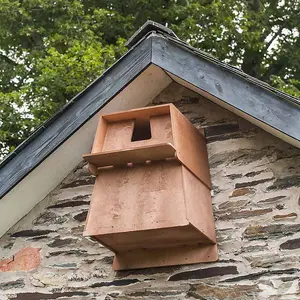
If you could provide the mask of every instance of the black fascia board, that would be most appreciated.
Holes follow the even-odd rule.
[[[241,71],[222,68],[216,59],[214,61],[200,56],[184,44],[168,37],[157,35],[153,37],[152,48],[152,62],[166,71],[178,77],[217,98],[225,103],[270,126],[295,140],[300,141],[300,103],[296,98],[290,97],[283,93],[276,93],[263,86],[259,85],[260,80],[252,81],[244,76],[240,76]]]
[[[139,43],[132,48],[122,57],[84,90],[67,103],[61,110],[39,128],[35,132],[1,163],[0,168],[0,199],[4,197],[10,190],[41,163],[63,143],[119,93],[151,64],[152,48],[151,44],[152,40],[146,36]]]

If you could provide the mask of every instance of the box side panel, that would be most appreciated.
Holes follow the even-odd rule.
[[[183,176],[185,198],[187,217],[190,223],[209,238],[212,242],[216,242],[216,237],[212,205],[210,190],[193,174],[189,170],[183,166],[182,168]]]
[[[98,123],[96,132],[92,148],[92,153],[96,153],[102,151],[105,138],[107,129],[107,123],[103,117],[101,115]]]
[[[204,135],[198,130],[183,116],[179,110],[177,110],[172,104],[171,109],[171,115],[175,148],[176,148],[177,152],[177,156],[180,161],[202,181],[207,187],[211,188],[211,183],[208,160],[208,155],[207,151],[206,142]]]
[[[181,166],[177,161],[161,161],[145,164],[135,164],[131,167],[126,167],[112,168],[101,170],[96,180],[92,197],[85,234],[90,235],[97,235],[113,233],[135,231],[186,225],[187,223],[184,199]]]

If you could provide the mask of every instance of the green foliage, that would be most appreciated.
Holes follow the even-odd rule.
[[[114,0],[0,0],[0,146],[1,150],[0,157],[12,150],[36,128],[98,76],[126,51],[124,43],[146,20],[150,19],[168,26],[178,34],[180,38],[226,62],[242,68],[247,73],[265,81],[295,96],[300,96],[300,49],[299,26],[300,0],[229,0],[225,1],[215,0],[130,0],[126,1]]]

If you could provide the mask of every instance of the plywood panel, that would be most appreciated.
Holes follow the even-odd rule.
[[[102,151],[105,139],[105,137],[107,129],[107,122],[102,118],[104,117],[100,116],[99,122],[97,127],[95,136],[92,148],[92,153],[96,153]]]
[[[161,161],[140,165],[133,165],[133,167],[114,168],[103,170],[97,176],[90,206],[85,233],[87,235],[94,235],[125,232],[169,227],[186,225],[187,223],[184,200],[181,165],[176,161]]]
[[[174,105],[171,105],[171,116],[173,132],[174,144],[177,151],[176,154],[179,160],[192,172],[208,187],[211,188],[210,171],[209,173],[208,157],[206,143],[203,133],[198,130],[176,109]]]
[[[105,133],[105,139],[102,151],[109,151],[125,149],[131,147],[131,140],[133,129],[134,120],[130,120],[124,120],[107,124],[106,127],[107,129]]]
[[[140,147],[138,148],[126,149],[118,151],[104,152],[88,154],[84,155],[83,158],[90,163],[96,166],[96,167],[113,166],[121,165],[129,163],[141,163],[149,161],[163,160],[167,158],[175,158],[175,154],[176,150],[171,144],[157,144],[159,145],[147,146]]]
[[[212,262],[218,260],[217,245],[195,245],[191,246],[173,247],[161,249],[142,249],[130,251],[122,252],[115,255],[113,266],[114,270],[134,269],[152,267],[170,266],[174,265],[189,264],[203,262]]]
[[[163,115],[151,116],[150,119],[150,123],[152,136],[152,140],[154,140],[158,142],[168,142],[172,144],[173,144],[173,137],[171,119],[171,117],[168,113],[167,115]]]
[[[212,207],[212,204],[210,190],[192,173],[184,167],[182,168],[183,176],[183,182],[187,215],[189,222],[195,226],[199,230],[204,234],[212,241],[210,242],[216,243],[216,237]]]
[[[119,233],[114,234],[97,236],[96,238],[101,242],[110,247],[115,252],[123,252],[127,250],[138,249],[153,249],[169,247],[192,244],[194,245],[198,243],[210,243],[205,236],[191,225],[189,224],[184,226],[178,227],[173,227],[158,229],[147,230],[131,232]]]
[[[134,109],[126,111],[122,111],[103,116],[107,122],[116,122],[122,120],[128,120],[138,118],[142,118],[149,117],[155,115],[160,115],[169,114],[170,112],[169,104],[163,104],[165,105],[160,105],[144,108]]]

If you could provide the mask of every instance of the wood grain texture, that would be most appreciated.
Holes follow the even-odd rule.
[[[194,174],[190,172],[187,168],[183,167],[182,170],[183,176],[183,185],[185,197],[186,210],[187,218],[191,224],[207,237],[212,243],[216,243],[216,236],[211,196],[210,189],[205,186]]]
[[[142,147],[147,145],[152,146],[164,143],[173,143],[173,139],[170,115],[170,105],[161,105],[159,106],[143,108],[120,112],[102,116],[99,121],[92,151],[92,153],[95,153],[111,151],[122,151],[125,149]],[[132,141],[133,132],[136,121],[146,122],[145,121],[150,123],[150,127],[151,135],[150,139],[143,139],[135,141]]]
[[[158,256],[151,262],[147,262],[146,266],[159,266],[165,263],[172,265],[183,262],[177,251],[179,246],[182,251],[187,251],[185,247],[190,246],[193,250],[188,250],[185,260],[193,262],[207,261],[206,250],[203,251],[202,244],[216,244],[214,224],[210,193],[210,178],[205,138],[202,131],[197,129],[171,104],[105,115],[100,119],[94,143],[101,152],[88,154],[83,156],[90,164],[92,172],[97,175],[85,229],[84,235],[93,236],[101,243],[117,254],[115,261],[127,261],[132,264],[133,252],[144,261],[143,256],[151,249]],[[146,136],[140,131],[141,140],[133,141],[132,137],[138,123],[152,133]],[[172,253],[166,263],[165,248]],[[118,265],[116,269],[124,267]],[[182,257],[187,253],[183,252]]]
[[[170,73],[182,79],[204,91],[235,108],[272,127],[299,142],[300,140],[300,106],[287,100],[283,99],[278,95],[251,82],[238,75],[221,68],[218,64],[211,62],[196,55],[193,51],[162,37],[158,36],[154,36],[152,45],[153,51],[153,55],[152,59],[153,63]]]
[[[132,167],[123,167],[104,169],[97,176],[92,197],[85,230],[85,235],[98,235],[114,233],[137,231],[187,225],[182,180],[181,164],[176,161],[161,161],[148,164],[133,165]]]
[[[203,262],[213,262],[218,260],[218,253],[216,245],[195,245],[193,246],[189,246],[173,247],[161,249],[140,249],[131,251],[127,251],[116,254],[113,264],[113,270],[135,269],[153,267],[157,267],[177,265],[188,264]]]
[[[151,62],[151,39],[147,39],[138,45],[134,51],[130,51],[86,89],[78,95],[70,102],[52,119],[47,122],[32,136],[30,141],[23,147],[18,148],[14,158],[9,160],[0,170],[0,197],[2,197],[30,172],[37,166],[66,140],[71,135],[77,130],[127,85],[147,67]]]
[[[164,105],[153,106],[151,107],[134,109],[126,111],[122,111],[106,115],[103,115],[103,117],[106,121],[111,122],[116,122],[122,120],[129,120],[137,118],[145,117],[149,117],[155,115],[162,115],[169,114],[170,112],[170,108],[169,104],[162,104]]]
[[[171,116],[174,139],[174,145],[176,149],[176,155],[179,160],[193,173],[211,190],[211,182],[209,169],[207,149],[206,145],[206,141],[202,132],[194,127],[181,113],[174,105],[171,105]]]
[[[121,120],[117,122],[106,123],[107,131],[106,129],[104,143],[101,151],[118,151],[126,149],[130,147],[131,147],[131,140],[133,132],[134,120],[134,119],[130,120]]]
[[[118,253],[135,249],[159,249],[169,247],[175,247],[179,245],[193,245],[202,243],[203,244],[208,244],[207,238],[191,225],[189,224],[183,226],[163,228],[148,230],[126,232],[96,236],[100,243],[102,243],[107,246],[111,249],[116,253]]]
[[[152,161],[163,160],[167,158],[175,158],[175,154],[176,150],[171,144],[154,144],[156,145],[145,146],[114,151],[109,151],[89,154],[83,155],[83,158],[90,163],[97,167],[111,166],[115,166],[122,165],[129,163],[144,163],[147,161]]]
[[[149,163],[137,164],[99,169],[94,188],[85,228],[84,235],[94,237],[102,244],[117,254],[116,259],[120,265],[115,268],[136,268],[150,266],[158,266],[216,260],[216,246],[203,249],[203,245],[213,245],[216,241],[210,194],[210,190],[177,159],[161,161],[153,161]],[[138,261],[133,264],[134,257],[133,253],[137,254]],[[166,251],[171,253],[167,259]],[[136,264],[140,259],[143,263]],[[147,151],[148,145],[142,151]],[[208,253],[209,248],[213,253]]]
[[[91,153],[96,153],[102,151],[105,139],[106,136],[105,136],[107,129],[107,123],[104,119],[103,116],[100,116],[100,117],[96,131],[96,132],[92,149]]]

